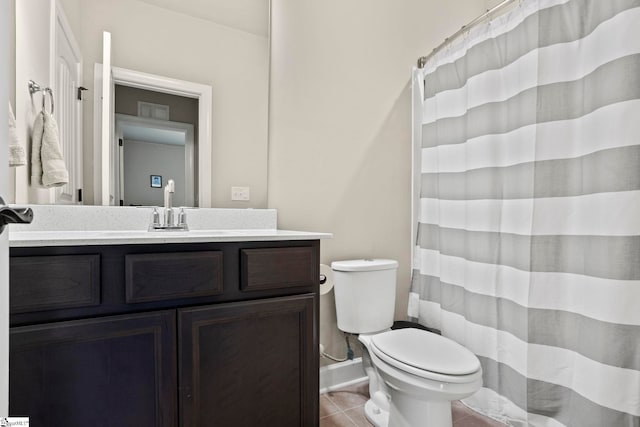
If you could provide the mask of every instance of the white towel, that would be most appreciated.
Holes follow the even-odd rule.
[[[20,144],[16,127],[15,117],[12,108],[11,104],[9,102],[9,166],[13,167],[22,166],[26,164],[26,154],[24,149],[21,144]]]
[[[33,136],[32,141],[31,168],[31,184],[35,186],[56,187],[62,186],[68,183],[69,179],[59,142],[59,137],[57,123],[52,115],[44,111],[35,118],[32,132]]]

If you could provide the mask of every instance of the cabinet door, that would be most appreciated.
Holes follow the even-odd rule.
[[[154,427],[177,426],[177,397],[175,310],[151,313],[108,317],[12,328],[10,334],[10,415],[15,416],[28,416],[32,425],[39,426],[63,425],[67,427],[132,426],[140,427],[147,426]]]
[[[316,309],[316,297],[312,294],[179,310],[179,354],[180,416],[183,427],[245,426],[286,427],[314,426],[318,424],[318,373],[317,334],[314,324]]]

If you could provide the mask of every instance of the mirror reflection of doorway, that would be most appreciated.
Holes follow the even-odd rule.
[[[118,204],[125,206],[162,206],[164,202],[163,197],[163,187],[151,186],[151,176],[160,176],[164,185],[170,178],[174,180],[176,188],[173,200],[175,206],[198,206],[197,193],[197,140],[198,100],[125,86],[115,85],[115,142],[118,146],[116,182]]]

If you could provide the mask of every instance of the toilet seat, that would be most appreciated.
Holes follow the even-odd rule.
[[[382,361],[402,371],[430,380],[454,383],[466,383],[475,381],[482,373],[479,361],[475,355],[467,349],[454,341],[436,334],[422,330],[410,328],[382,332],[371,337],[371,351]]]

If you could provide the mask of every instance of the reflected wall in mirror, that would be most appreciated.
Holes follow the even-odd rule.
[[[113,172],[116,176],[116,198],[122,206],[158,206],[163,204],[163,186],[169,178],[174,180],[176,190],[173,201],[175,206],[198,206],[197,189],[194,185],[194,178],[196,171],[198,146],[196,137],[198,125],[198,103],[195,99],[119,85],[115,85],[115,138],[118,142],[119,152],[117,167]],[[159,176],[162,183],[159,187],[151,185],[150,176]]]
[[[26,80],[38,78],[41,85],[56,88],[52,77],[57,50],[51,44],[51,10],[61,10],[81,52],[81,86],[88,88],[80,102],[83,128],[80,143],[84,151],[80,162],[84,170],[81,174],[84,204],[101,204],[94,196],[94,171],[96,167],[94,97],[99,96],[94,89],[94,67],[102,61],[102,32],[109,31],[112,35],[112,66],[212,86],[211,153],[205,161],[210,170],[210,205],[218,207],[266,207],[268,114],[269,26],[270,0],[109,0],[10,0],[16,9],[15,34],[16,73],[15,78],[15,109],[24,145],[29,135],[33,112],[27,112],[31,102],[26,93]],[[28,167],[16,168],[14,201],[18,203],[52,203],[50,195],[30,187]],[[248,202],[231,202],[229,193],[232,186],[250,186],[252,199]],[[18,66],[19,58],[26,55],[27,59],[20,59],[26,66]],[[32,10],[22,10],[26,3]]]
[[[96,67],[95,93],[102,95],[96,101],[95,110],[99,119],[95,127],[96,155],[94,178],[96,199],[104,205],[116,205],[140,204],[140,200],[125,204],[125,180],[124,149],[124,131],[128,129],[131,137],[140,136],[141,131],[131,131],[131,127],[146,127],[146,134],[153,132],[157,134],[161,131],[165,135],[170,132],[184,134],[185,146],[181,163],[185,169],[173,179],[178,181],[177,189],[185,206],[211,207],[211,170],[210,166],[211,150],[211,98],[212,90],[210,86],[109,66],[110,58],[107,53],[104,64]],[[174,161],[169,164],[158,164],[152,165],[158,170],[177,172]],[[108,47],[109,33],[105,33],[105,52],[109,51]],[[155,156],[155,162],[170,160],[163,156]],[[171,121],[172,116],[183,122]],[[108,80],[101,78],[105,75],[109,76]],[[148,101],[165,102],[160,104]],[[164,146],[163,153],[169,149]],[[116,120],[112,119],[115,111]]]

